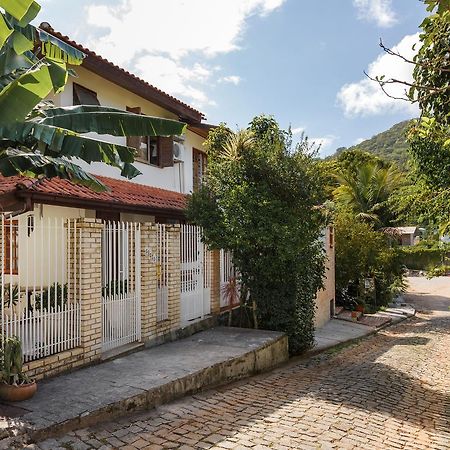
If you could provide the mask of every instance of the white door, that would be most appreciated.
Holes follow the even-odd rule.
[[[210,258],[209,253],[201,240],[201,228],[193,225],[181,225],[181,240],[180,244],[181,262],[181,320],[182,324],[201,318],[210,313]]]
[[[140,259],[141,255],[140,236],[140,225],[135,223],[107,222],[104,226],[102,238],[102,350],[107,351],[137,341],[141,340],[141,294],[140,290],[141,270]]]

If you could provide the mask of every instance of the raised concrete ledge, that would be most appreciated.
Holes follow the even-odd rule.
[[[14,425],[8,430],[10,435],[17,433],[22,435],[21,439],[27,441],[39,440],[126,414],[130,411],[149,409],[180,397],[203,389],[233,381],[270,369],[288,360],[288,341],[285,335],[277,332],[221,327],[217,327],[178,341],[165,344],[138,352],[39,383],[37,394],[33,399],[14,405]],[[14,443],[3,441],[8,445],[12,448]]]

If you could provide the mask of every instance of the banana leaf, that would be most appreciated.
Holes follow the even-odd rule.
[[[81,133],[86,133],[94,130],[99,134],[106,134],[116,136],[167,136],[180,135],[184,133],[186,126],[185,124],[177,121],[161,118],[135,114],[110,108],[106,108],[99,106],[82,106],[63,108],[56,108],[49,110],[49,116],[42,120],[42,123],[72,130]]]
[[[0,48],[2,48],[13,32],[13,28],[9,26],[3,14],[1,12],[0,14]]]
[[[33,0],[0,0],[0,8],[2,8],[11,15],[18,21],[25,24],[30,22],[36,17],[39,12],[41,7]]]
[[[20,174],[34,178],[43,177],[50,178],[57,177],[69,180],[76,184],[84,185],[98,192],[106,190],[106,186],[92,175],[86,172],[77,165],[63,158],[55,158],[31,152],[27,149],[25,150],[9,148],[0,155],[0,173],[6,177]]]
[[[53,86],[48,67],[46,64],[38,63],[5,87],[0,93],[0,123],[9,123],[24,120],[25,118],[35,106],[51,92]]]
[[[15,51],[17,55],[21,55],[26,52],[32,50],[34,47],[34,42],[33,40],[29,40],[25,35],[20,32],[15,30],[12,36],[12,42],[14,50]]]
[[[6,140],[20,143],[24,145],[28,142],[30,138],[34,139],[37,144],[45,144],[40,147],[42,154],[57,157],[80,158],[89,163],[94,162],[103,162],[109,165],[119,168],[127,173],[127,177],[138,175],[141,172],[124,165],[133,163],[135,149],[129,147],[102,141],[85,136],[81,136],[72,131],[32,121],[28,121],[4,126],[0,126],[0,135]]]
[[[81,65],[86,54],[43,30],[38,29],[39,40],[42,42],[42,54],[48,58],[54,60],[67,63],[71,65]]]

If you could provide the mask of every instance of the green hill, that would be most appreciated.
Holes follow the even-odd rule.
[[[409,120],[398,123],[388,130],[380,133],[367,140],[364,141],[357,145],[348,148],[348,150],[358,149],[372,153],[388,161],[395,161],[401,166],[405,166],[408,158],[407,151],[408,145],[406,139],[406,133],[411,121]],[[336,150],[336,154],[338,154],[342,151],[347,150],[344,146]]]

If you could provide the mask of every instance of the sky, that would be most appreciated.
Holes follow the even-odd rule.
[[[47,21],[57,30],[163,90],[201,110],[212,124],[224,122],[234,129],[244,128],[256,114],[273,115],[284,129],[290,126],[296,139],[304,132],[311,140],[321,144],[322,157],[331,154],[339,147],[353,145],[391,127],[395,123],[417,116],[417,108],[407,102],[388,98],[364,73],[408,80],[412,78],[412,67],[395,57],[384,54],[379,45],[380,37],[386,46],[396,49],[406,56],[414,56],[413,45],[418,42],[418,27],[425,16],[425,6],[417,0],[87,0],[41,0],[42,9],[37,22]],[[404,88],[390,86],[390,93],[401,97]]]

